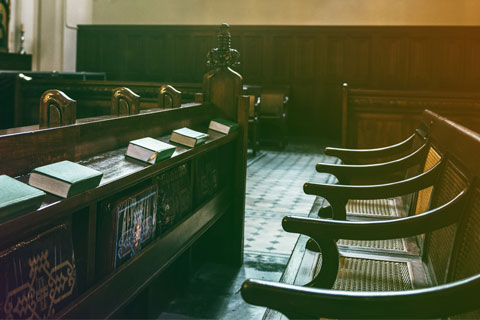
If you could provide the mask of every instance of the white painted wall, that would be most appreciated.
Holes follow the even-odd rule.
[[[10,26],[9,52],[18,52],[20,37],[20,25],[23,24],[25,32],[25,46],[26,52],[33,55],[32,60],[32,69],[38,71],[75,71],[76,59],[76,38],[77,34],[76,27],[79,24],[92,24],[92,0],[14,0],[12,3],[12,10]]]
[[[480,25],[480,0],[13,0],[9,39],[9,47],[12,52],[18,51],[20,23],[25,25],[25,46],[27,53],[33,53],[33,70],[43,70],[74,71],[76,62],[76,24],[151,24],[184,25],[218,25],[225,22],[235,25],[448,25]]]
[[[214,25],[227,22],[233,25],[480,25],[480,0],[134,0],[93,0],[93,24],[199,24]]]

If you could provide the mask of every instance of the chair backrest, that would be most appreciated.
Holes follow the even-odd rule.
[[[285,90],[279,89],[275,89],[263,89],[261,94],[260,107],[260,114],[270,116],[276,116],[280,117],[285,112],[284,108],[284,104],[287,93]]]
[[[464,209],[459,213],[459,219],[457,223],[433,232],[426,235],[423,257],[425,262],[430,265],[434,273],[432,280],[436,283],[441,284],[457,280],[480,273],[480,239],[479,235],[480,227],[480,186],[478,180],[480,176],[480,135],[453,122],[445,120],[432,130],[431,134],[432,144],[436,146],[443,159],[445,167],[441,176],[432,193],[431,206],[436,207],[451,199],[469,184],[469,197]]]
[[[124,87],[120,87],[113,90],[112,99],[112,106],[111,115],[125,115],[138,114],[140,111],[140,96],[136,94],[128,88]]]
[[[54,89],[45,91],[41,97],[39,111],[39,125],[41,128],[62,126],[64,125],[73,124],[76,122],[76,101],[67,96],[66,94],[58,90]]]

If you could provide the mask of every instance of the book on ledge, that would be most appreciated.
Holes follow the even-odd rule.
[[[43,191],[28,185],[6,175],[0,175],[0,221],[4,221],[14,217],[17,215],[37,209],[41,204],[46,194]]]
[[[33,170],[30,174],[28,183],[33,186],[58,196],[65,198],[75,195],[87,190],[98,186],[103,175],[101,172],[67,160],[39,167]]]
[[[218,118],[210,120],[209,129],[225,134],[227,134],[237,129],[238,128],[238,124],[234,122],[227,120],[219,118]]]
[[[170,141],[189,147],[194,147],[201,144],[205,143],[208,137],[208,134],[200,132],[184,127],[185,128],[178,129],[173,131],[171,136]]]
[[[147,163],[154,164],[164,159],[171,157],[177,147],[150,137],[146,137],[144,138],[138,139],[130,141],[129,145],[126,152],[126,156],[140,160]]]

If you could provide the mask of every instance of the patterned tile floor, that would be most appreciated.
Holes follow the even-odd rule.
[[[285,215],[307,215],[313,203],[315,197],[304,194],[302,187],[304,182],[333,182],[333,176],[316,173],[314,167],[317,162],[336,162],[335,158],[325,157],[322,152],[325,143],[298,141],[289,144],[284,151],[262,150],[255,159],[249,159],[247,174],[245,229],[244,243],[245,247],[244,263],[241,268],[212,264],[205,265],[194,275],[186,294],[171,302],[167,310],[158,317],[162,319],[261,319],[265,310],[264,308],[248,305],[241,298],[239,290],[244,280],[250,278],[277,281],[281,276],[299,234],[286,233],[282,228],[281,221]]]
[[[265,151],[263,157],[248,167],[247,172],[246,203],[245,232],[245,252],[285,255],[289,256],[299,234],[291,234],[283,231],[281,224],[282,218],[287,215],[307,215],[313,203],[315,196],[307,195],[303,192],[303,183],[308,182],[325,182],[333,179],[331,175],[317,173],[314,168],[317,162],[335,163],[337,158],[327,157],[319,153],[293,152],[288,149],[284,152],[274,151]]]

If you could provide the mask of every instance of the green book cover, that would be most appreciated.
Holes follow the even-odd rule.
[[[17,214],[37,209],[41,204],[45,196],[45,192],[17,180],[6,175],[0,175],[0,222],[13,217]]]
[[[201,144],[205,142],[209,136],[207,133],[199,132],[185,127],[183,128],[174,130],[171,136],[170,141],[178,143],[189,147],[193,147]]]
[[[43,190],[65,198],[80,193],[84,191],[98,186],[103,175],[101,172],[73,162],[67,160],[39,167],[33,170],[29,179],[29,184],[39,188]]]
[[[138,139],[130,141],[129,145],[126,152],[126,156],[137,159],[141,161],[153,164],[167,158],[170,158],[176,149],[176,147],[167,143],[149,137]]]
[[[238,128],[238,123],[233,122],[225,119],[220,118],[216,118],[211,120],[209,125],[209,129],[226,134],[230,133]]]

